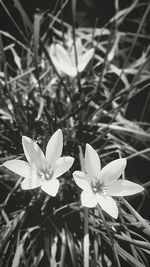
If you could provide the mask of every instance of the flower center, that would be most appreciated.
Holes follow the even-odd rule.
[[[106,195],[108,191],[108,187],[103,184],[104,183],[100,181],[95,179],[95,180],[92,185],[92,189],[94,193],[99,193],[105,195]]]
[[[42,180],[47,180],[47,181],[51,179],[52,177],[53,171],[51,170],[48,171],[50,172],[42,172],[41,171],[40,176]]]

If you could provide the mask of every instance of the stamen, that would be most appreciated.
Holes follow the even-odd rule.
[[[48,172],[44,172],[46,173],[42,172],[40,173],[41,179],[44,180],[50,180],[52,176],[53,172],[51,170]]]
[[[41,179],[44,180],[45,180],[45,174],[41,172],[40,175]]]
[[[94,180],[93,183],[92,188],[94,193],[99,193],[105,195],[108,193],[108,187],[104,185],[103,184],[101,181],[97,180],[98,181]]]

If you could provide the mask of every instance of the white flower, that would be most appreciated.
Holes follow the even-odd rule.
[[[126,164],[126,160],[125,158],[114,160],[101,169],[101,165],[99,157],[96,151],[88,144],[86,144],[85,159],[85,167],[86,173],[80,171],[76,171],[73,173],[74,179],[77,185],[83,190],[81,194],[81,202],[83,206],[88,207],[95,207],[98,203],[103,210],[116,219],[118,216],[118,208],[116,203],[111,196],[126,196],[135,194],[140,192],[144,190],[144,189],[141,185],[128,181],[124,179],[118,179],[124,171]]]
[[[62,73],[69,75],[67,76],[76,77],[77,75],[77,71],[75,57],[75,51],[73,46],[70,52],[70,53],[63,48],[64,47],[59,44],[52,44],[49,51],[53,63],[60,75]],[[83,72],[89,62],[92,58],[94,54],[94,49],[92,48],[83,54],[83,48],[80,39],[77,39],[76,42],[77,57],[78,65],[78,71],[79,73]]]
[[[69,156],[61,157],[63,146],[63,138],[62,131],[59,129],[53,134],[48,143],[46,149],[46,156],[37,144],[33,140],[28,137],[24,136],[22,138],[22,143],[24,152],[28,162],[21,160],[14,160],[6,161],[3,165],[15,173],[21,176],[25,177],[21,185],[22,189],[26,190],[29,189],[33,189],[41,186],[41,189],[51,196],[55,196],[57,194],[59,187],[59,182],[57,178],[63,174],[73,165],[74,159]]]

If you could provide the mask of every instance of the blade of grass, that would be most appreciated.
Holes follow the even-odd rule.
[[[132,52],[135,45],[139,36],[141,30],[148,15],[150,8],[150,4],[149,4],[145,11],[141,20],[137,31],[135,37],[133,41],[129,52],[123,65],[122,71],[115,84],[114,85],[114,86],[111,91],[111,95],[113,94],[117,86],[120,79],[120,77],[124,72],[124,70],[126,67],[130,57],[131,57]]]
[[[34,58],[35,62],[36,76],[38,82],[40,94],[42,98],[42,92],[40,80],[39,76],[40,77],[38,65],[38,57],[39,59],[38,55],[39,47],[40,29],[40,24],[42,17],[42,15],[40,14],[35,14],[34,17]]]
[[[0,33],[0,48],[1,54],[0,67],[0,71],[3,71],[4,69],[4,65],[5,67],[6,61],[5,54],[3,45],[2,36],[1,35],[3,34]]]
[[[114,266],[119,267],[121,267],[120,261],[118,255],[118,253],[116,249],[116,241],[115,244],[111,233],[109,229],[109,227],[107,223],[103,214],[103,212],[100,206],[98,204],[98,208],[100,215],[100,216],[103,222],[107,232],[108,236],[110,240],[112,250],[113,254],[114,262]]]
[[[58,237],[56,236],[54,236],[53,240],[51,242],[51,253],[50,266],[52,266],[56,267],[57,266],[56,261],[56,255],[58,248]]]
[[[150,251],[150,244],[147,240],[147,242],[134,239],[131,238],[126,235],[127,234],[122,233],[122,235],[116,234],[115,232],[114,237],[116,237],[116,239],[121,240],[134,245],[141,248],[146,249],[149,251]]]
[[[76,34],[75,30],[76,14],[76,6],[77,4],[76,0],[72,0],[72,24],[73,40],[74,50],[75,54],[74,52],[75,56],[75,62],[77,73],[77,79],[79,92],[81,95],[81,100],[82,102],[83,95],[81,85],[79,73],[78,64],[78,57],[76,43]]]
[[[30,53],[32,56],[32,53],[30,49],[26,46],[24,45],[26,44],[24,44],[9,33],[4,31],[0,30],[0,34],[6,37],[7,38],[11,39],[12,40],[17,44],[22,47],[26,52],[27,50],[29,54]]]
[[[13,55],[14,59],[15,62],[19,70],[23,69],[22,68],[21,59],[18,55],[14,48],[12,46],[10,49]]]
[[[131,239],[131,235],[129,231],[128,232],[128,228],[126,224],[125,223],[124,217],[123,217],[121,212],[119,208],[119,210],[120,216],[119,216],[123,226],[125,230],[126,236]],[[139,256],[137,251],[135,247],[134,248],[134,244],[130,243],[130,247],[133,255],[138,261],[138,258]]]
[[[134,265],[137,267],[145,267],[145,265],[142,265],[144,264],[140,262],[134,257],[124,249],[122,248],[117,244],[116,243],[116,248],[117,252],[120,256],[121,257],[123,258],[125,262],[131,264],[131,266],[135,266]],[[103,238],[106,240],[109,245],[111,245],[109,239],[106,235],[103,235]]]
[[[33,29],[33,26],[27,14],[23,8],[21,4],[18,0],[12,0],[14,1],[14,5],[18,10],[22,18],[22,22],[23,21],[26,32],[28,35],[28,32],[29,29],[31,33]],[[28,30],[27,30],[27,26],[28,28]]]
[[[61,238],[61,243],[62,241],[61,246],[61,252],[60,265],[58,266],[62,267],[65,267],[65,262],[66,252],[67,242],[65,229],[62,229]]]
[[[9,17],[18,31],[25,41],[28,43],[28,41],[26,37],[23,32],[17,24],[11,14],[6,6],[3,2],[2,0],[0,2],[0,3],[5,11],[6,13]]]
[[[12,267],[19,267],[20,265],[20,261],[22,257],[24,252],[23,243],[20,243],[17,247],[15,253],[12,264]]]
[[[53,244],[52,240],[50,240],[50,233],[49,235],[48,231],[44,231],[44,238],[43,236],[44,240],[44,250],[47,257],[48,263],[49,261],[49,266],[51,266],[51,262],[52,260],[54,264],[55,261],[55,258],[53,258],[53,255],[50,255],[50,251],[52,250]]]
[[[126,207],[130,210],[131,214],[133,214],[137,219],[137,220],[141,222],[141,223],[144,227],[145,228],[148,230],[150,236],[150,226],[146,221],[133,207],[123,198],[121,198]]]
[[[69,231],[67,226],[67,224],[65,228],[66,230],[67,243],[69,248],[72,261],[73,267],[78,267],[77,253],[76,250],[75,244],[72,233]]]

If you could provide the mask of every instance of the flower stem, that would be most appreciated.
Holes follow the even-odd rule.
[[[84,258],[84,267],[89,267],[89,222],[88,217],[89,213],[88,208],[84,208],[84,238],[83,242]]]
[[[88,208],[85,207],[84,210],[84,234],[83,245],[84,261],[84,267],[89,267],[89,217],[88,219],[89,215],[89,211]],[[81,169],[84,173],[85,171],[85,167],[83,154],[81,146],[79,146],[79,154]]]
[[[100,206],[98,205],[99,212],[102,220],[106,229],[108,235],[111,243],[112,249],[114,260],[114,266],[119,267],[121,267],[120,262],[118,257],[118,253],[117,253],[113,238],[109,229],[109,227],[107,223],[103,214],[103,212]]]

